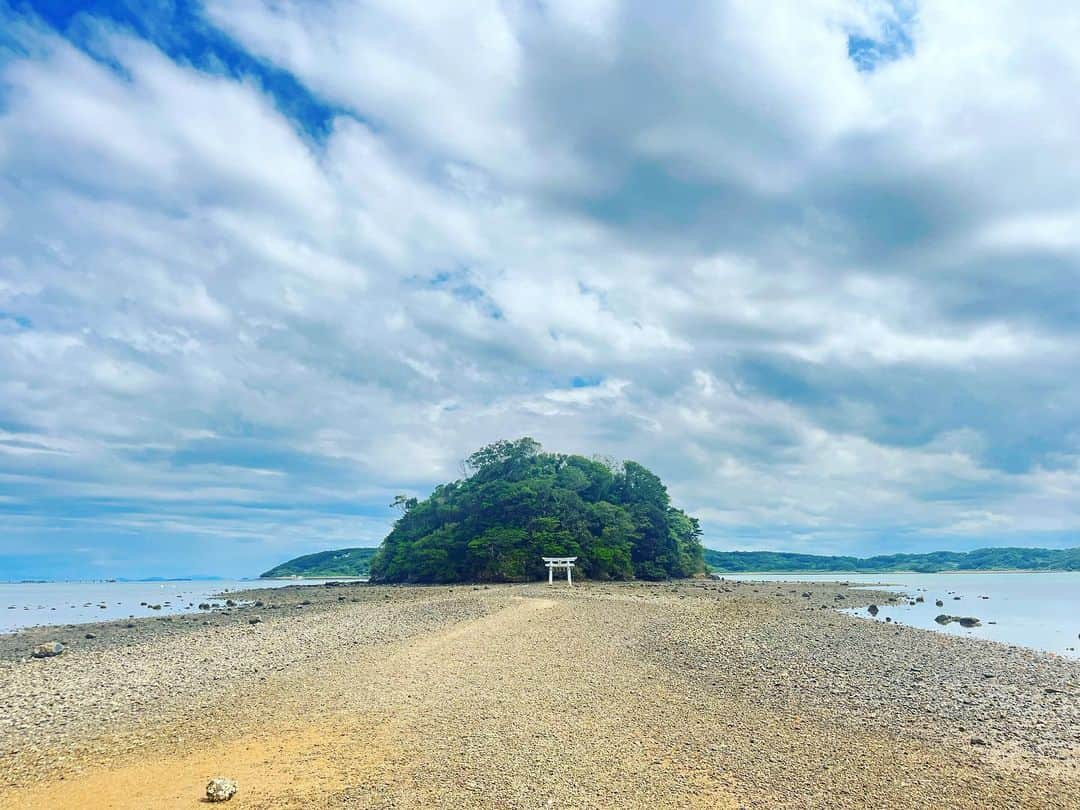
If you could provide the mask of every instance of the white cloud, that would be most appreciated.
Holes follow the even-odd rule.
[[[372,541],[388,523],[387,496],[460,474],[456,461],[486,441],[528,433],[556,449],[640,459],[670,480],[676,497],[706,518],[711,542],[841,543],[869,551],[880,537],[1052,533],[1080,528],[1074,467],[1080,450],[1075,241],[1069,236],[1080,169],[1073,152],[1080,125],[1070,94],[1080,70],[1069,36],[1080,16],[1066,5],[986,4],[976,14],[952,3],[922,2],[911,26],[912,53],[860,73],[847,54],[848,32],[883,38],[900,13],[894,3],[720,3],[674,11],[643,3],[314,4],[239,0],[208,3],[208,18],[273,67],[290,72],[316,99],[336,106],[323,133],[312,136],[259,77],[203,70],[102,23],[88,23],[95,57],[35,23],[17,22],[22,51],[4,56],[0,146],[0,470],[25,532],[53,530],[63,504],[78,503],[97,529],[249,538],[321,536],[339,542]],[[291,517],[251,516],[275,506]]]

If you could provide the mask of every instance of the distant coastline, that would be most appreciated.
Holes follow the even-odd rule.
[[[907,574],[911,575],[936,574],[1043,574],[1072,572],[1076,569],[1058,568],[1026,569],[1012,568],[987,569],[944,569],[936,571],[920,571],[909,569],[869,570],[809,570],[805,569],[785,570],[710,570],[710,576],[719,577],[736,576],[740,574],[810,575],[819,576],[870,575]]]
[[[230,578],[216,575],[203,575],[199,576],[155,577],[137,578],[124,577],[104,578],[86,578],[74,577],[40,578],[0,579],[0,584],[43,584],[66,583],[82,584],[97,583],[164,583],[187,582],[208,582],[225,581]],[[239,577],[236,581],[255,581],[249,577]]]
[[[710,574],[820,574],[824,575],[863,574],[987,573],[996,572],[1036,573],[1058,571],[1080,571],[1080,548],[1057,549],[1004,547],[980,549],[968,552],[941,551],[924,554],[895,554],[865,558],[764,551],[727,551],[704,549],[704,559]],[[292,559],[261,574],[259,579],[292,579],[363,578],[368,576],[372,559],[377,549],[367,547],[324,551]]]
[[[944,551],[921,554],[895,554],[864,558],[763,551],[731,551],[705,550],[705,561],[711,573],[842,574],[928,573],[1023,572],[1080,571],[1080,548],[1058,549],[1005,547],[977,549],[969,552],[952,552]]]

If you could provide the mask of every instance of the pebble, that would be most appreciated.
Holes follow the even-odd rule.
[[[238,787],[236,781],[222,777],[218,777],[210,780],[206,787],[206,797],[209,802],[224,802],[230,800],[237,792]]]
[[[40,644],[34,647],[31,653],[32,658],[45,658],[59,656],[65,651],[64,645],[56,641]]]

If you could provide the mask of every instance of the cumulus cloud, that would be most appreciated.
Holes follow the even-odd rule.
[[[1068,4],[851,1],[694,3],[675,11],[649,3],[376,3],[213,0],[182,15],[140,10],[139,23],[98,10],[62,19],[6,8],[0,75],[0,502],[7,528],[0,559],[33,571],[26,558],[92,547],[103,564],[134,570],[142,559],[193,571],[204,558],[240,574],[295,551],[378,541],[392,520],[386,505],[396,491],[423,494],[483,442],[529,433],[554,449],[638,459],[664,475],[678,501],[704,517],[709,545],[862,552],[1006,542],[1065,544],[1080,527],[1077,204],[1079,119],[1072,97],[1080,67],[1072,42],[1080,17]]]

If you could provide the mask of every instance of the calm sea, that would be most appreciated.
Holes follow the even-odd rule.
[[[228,591],[256,588],[270,588],[298,584],[298,580],[234,580],[143,582],[86,582],[0,583],[0,633],[38,625],[72,624],[123,618],[175,614],[196,610],[199,602],[214,602],[213,595]],[[318,584],[328,580],[303,580],[302,584]],[[153,610],[147,605],[161,605],[161,610]]]
[[[789,574],[724,574],[730,579],[765,581],[836,581],[885,586],[912,598],[923,595],[924,603],[881,606],[876,622],[891,618],[894,622],[951,634],[990,640],[1047,651],[1073,658],[1080,658],[1080,572],[1010,573],[985,573]],[[954,623],[943,627],[933,619],[941,613],[980,618],[981,627],[965,629]],[[844,611],[872,620],[865,609]],[[945,606],[935,606],[939,599]]]

